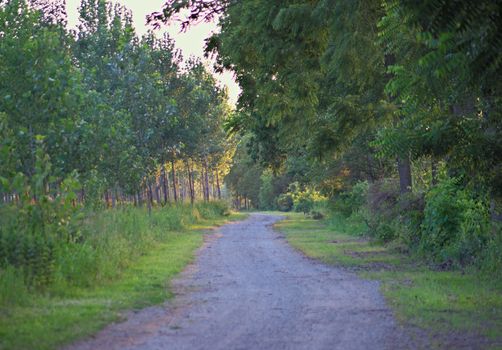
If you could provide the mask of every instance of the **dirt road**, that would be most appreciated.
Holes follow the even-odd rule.
[[[377,282],[363,280],[351,273],[315,262],[295,251],[269,226],[281,218],[276,216],[261,214],[252,214],[247,220],[222,226],[200,252],[196,261],[175,283],[175,289],[178,294],[174,301],[162,307],[152,307],[130,315],[125,323],[111,325],[93,339],[73,345],[70,350],[97,349],[273,349],[404,349],[417,347],[396,324],[392,314],[381,296]]]

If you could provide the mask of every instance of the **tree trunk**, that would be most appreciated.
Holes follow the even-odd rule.
[[[205,158],[204,163],[204,175],[205,193],[205,200],[208,201],[209,201],[209,188],[208,171],[207,161]]]
[[[156,177],[155,182],[155,197],[157,205],[158,207],[161,203],[160,194],[160,187],[158,179]]]
[[[431,168],[432,184],[433,186],[437,185],[437,164],[435,160],[433,159],[431,159]]]
[[[164,198],[164,205],[166,205],[169,197],[169,193],[167,187],[166,164],[162,163],[161,176],[162,186],[162,190]]]
[[[193,206],[194,203],[194,190],[193,177],[192,170],[191,170],[189,161],[188,159],[186,160],[186,164],[188,175],[188,181],[189,189],[190,201]]]
[[[108,208],[109,206],[109,195],[108,190],[105,190],[104,196],[105,202],[105,207]]]
[[[202,168],[201,171],[200,183],[202,195],[202,197],[205,201],[205,197],[206,191],[204,181],[204,168]]]
[[[366,156],[367,167],[368,169],[369,182],[373,183],[375,180],[376,179],[371,157],[369,151]]]
[[[400,186],[400,193],[403,194],[412,191],[412,186],[411,167],[410,162],[409,155],[404,156],[406,157],[398,156],[397,160],[397,164],[399,176]],[[384,57],[384,64],[386,68],[387,68],[395,64],[396,60],[395,56],[392,54],[386,54]],[[390,80],[394,74],[388,72],[386,75],[386,80]],[[391,96],[387,96],[391,102],[395,99]],[[394,123],[397,124],[397,120],[394,120]]]
[[[175,165],[174,160],[171,161],[172,169],[172,175],[173,193],[173,197],[175,202],[179,201],[178,200],[177,187],[177,180],[176,176]]]
[[[169,187],[169,183],[168,174],[166,171],[166,166],[164,163],[162,167],[163,175],[163,184],[164,200],[164,204],[167,204],[170,199]]]
[[[142,207],[143,202],[142,201],[142,193],[140,189],[137,194],[137,202],[139,207]]]
[[[400,193],[403,194],[409,192],[411,192],[412,188],[412,183],[411,168],[410,161],[409,157],[405,156],[407,157],[398,157],[397,160],[398,171],[399,175],[400,189]]]
[[[152,187],[150,181],[147,181],[147,201],[148,215],[151,215],[153,200],[153,196]]]
[[[215,178],[213,170],[211,172],[211,181],[210,179],[211,187],[211,194],[214,200],[217,196],[216,193]]]
[[[219,179],[218,171],[216,171],[216,181],[217,195],[219,200],[221,200],[221,190],[220,186]]]
[[[179,188],[179,195],[181,202],[184,202],[185,196],[185,180],[183,176],[179,176],[178,174]]]

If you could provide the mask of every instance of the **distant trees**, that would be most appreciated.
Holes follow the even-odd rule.
[[[0,4],[0,115],[2,135],[1,200],[7,202],[17,199],[11,185],[18,173],[30,179],[37,173],[35,155],[40,144],[51,163],[50,177],[44,186],[58,188],[62,180],[70,176],[81,182],[78,201],[89,202],[104,199],[108,205],[115,205],[117,201],[151,204],[177,200],[191,200],[221,196],[220,181],[225,171],[228,151],[223,126],[231,111],[227,103],[225,91],[218,87],[214,79],[201,62],[192,59],[184,66],[180,53],[175,51],[172,40],[166,35],[158,39],[151,31],[141,39],[135,34],[130,11],[118,4],[114,5],[104,0],[82,0],[79,12],[80,22],[77,32],[70,32],[65,29],[66,15],[63,2],[7,0]]]

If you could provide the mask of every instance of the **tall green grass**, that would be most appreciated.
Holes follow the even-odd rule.
[[[175,205],[153,209],[150,216],[146,209],[132,207],[88,213],[79,231],[82,236],[71,242],[57,242],[53,281],[44,288],[35,288],[25,283],[25,275],[19,267],[8,266],[0,268],[0,349],[53,349],[77,339],[93,334],[107,324],[120,319],[122,310],[141,308],[163,302],[172,296],[169,282],[193,260],[195,250],[202,245],[204,230],[231,219],[243,218],[243,215],[229,214],[227,205],[221,201],[188,205]]]
[[[35,288],[27,282],[26,267],[7,265],[0,269],[0,307],[18,304],[24,305],[31,294],[40,294],[58,296],[73,295],[78,288],[87,288],[104,284],[117,278],[140,257],[159,244],[165,242],[174,231],[179,231],[205,220],[220,218],[229,213],[225,202],[209,202],[192,205],[178,204],[152,210],[150,216],[145,208],[128,207],[105,210],[98,212],[88,212],[81,224],[78,236],[71,241],[63,240],[55,242],[51,281],[42,288]]]
[[[368,227],[364,220],[363,215],[358,212],[354,212],[348,217],[341,213],[335,211],[331,211],[326,215],[326,219],[325,221],[328,227],[335,232],[347,234],[349,235],[360,236],[366,235],[368,231]]]

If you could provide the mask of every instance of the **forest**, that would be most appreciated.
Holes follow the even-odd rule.
[[[133,27],[131,12],[119,4],[97,0],[81,1],[78,30],[67,30],[67,15],[64,1],[0,1],[0,263],[2,295],[0,303],[8,303],[23,294],[12,285],[16,281],[30,293],[45,292],[59,283],[71,285],[91,284],[100,279],[105,265],[110,265],[109,274],[113,275],[134,256],[143,254],[159,238],[155,232],[147,232],[143,238],[127,233],[141,214],[135,210],[113,218],[98,216],[105,208],[145,208],[151,216],[152,208],[164,207],[172,211],[172,224],[163,221],[162,225],[177,227],[203,213],[192,213],[190,208],[177,203],[207,202],[222,197],[222,183],[234,146],[226,137],[223,124],[231,111],[225,90],[217,85],[214,78],[201,61],[191,57],[184,59],[168,35],[158,37],[151,31],[139,39]],[[104,237],[100,230],[123,223],[123,228],[112,227],[118,236]],[[207,205],[207,213],[225,211],[222,203]]]
[[[217,19],[222,31],[206,39],[206,54],[216,57],[216,69],[232,69],[242,90],[236,111],[227,124],[227,130],[240,140],[227,181],[234,194],[260,209],[296,210],[322,217],[327,214],[363,227],[366,234],[383,242],[398,241],[409,253],[417,253],[432,264],[448,269],[475,266],[499,278],[502,265],[502,112],[501,107],[502,39],[501,1],[351,1],[186,1],[170,0],[162,11],[152,14],[150,20],[154,26],[176,19],[186,28],[200,21]]]
[[[106,0],[80,0],[78,28],[69,29],[65,0],[0,0],[0,312],[0,347],[17,348],[14,329],[31,317],[35,320],[22,348],[31,348],[44,333],[41,315],[54,312],[53,332],[67,322],[69,310],[59,311],[52,307],[60,301],[87,295],[92,301],[102,288],[112,288],[160,247],[169,247],[169,259],[184,262],[167,272],[170,276],[182,270],[203,240],[199,230],[238,216],[232,210],[296,212],[386,247],[419,261],[432,271],[464,272],[500,287],[502,279],[502,1],[384,0],[166,0],[164,6],[146,18],[150,31],[140,38],[133,24],[132,13],[125,6]],[[175,22],[183,32],[202,22],[218,23],[218,31],[208,34],[203,51],[214,67],[197,57],[184,57],[170,36],[155,31]],[[40,348],[49,348],[95,331],[115,317],[105,318],[89,307],[84,316],[97,325],[50,339]],[[213,74],[231,70],[241,90],[236,106],[230,104],[227,91]],[[142,297],[131,284],[132,299],[98,307],[112,311],[140,303]],[[170,291],[148,293],[151,303],[160,302]],[[48,306],[35,315],[33,304]]]

